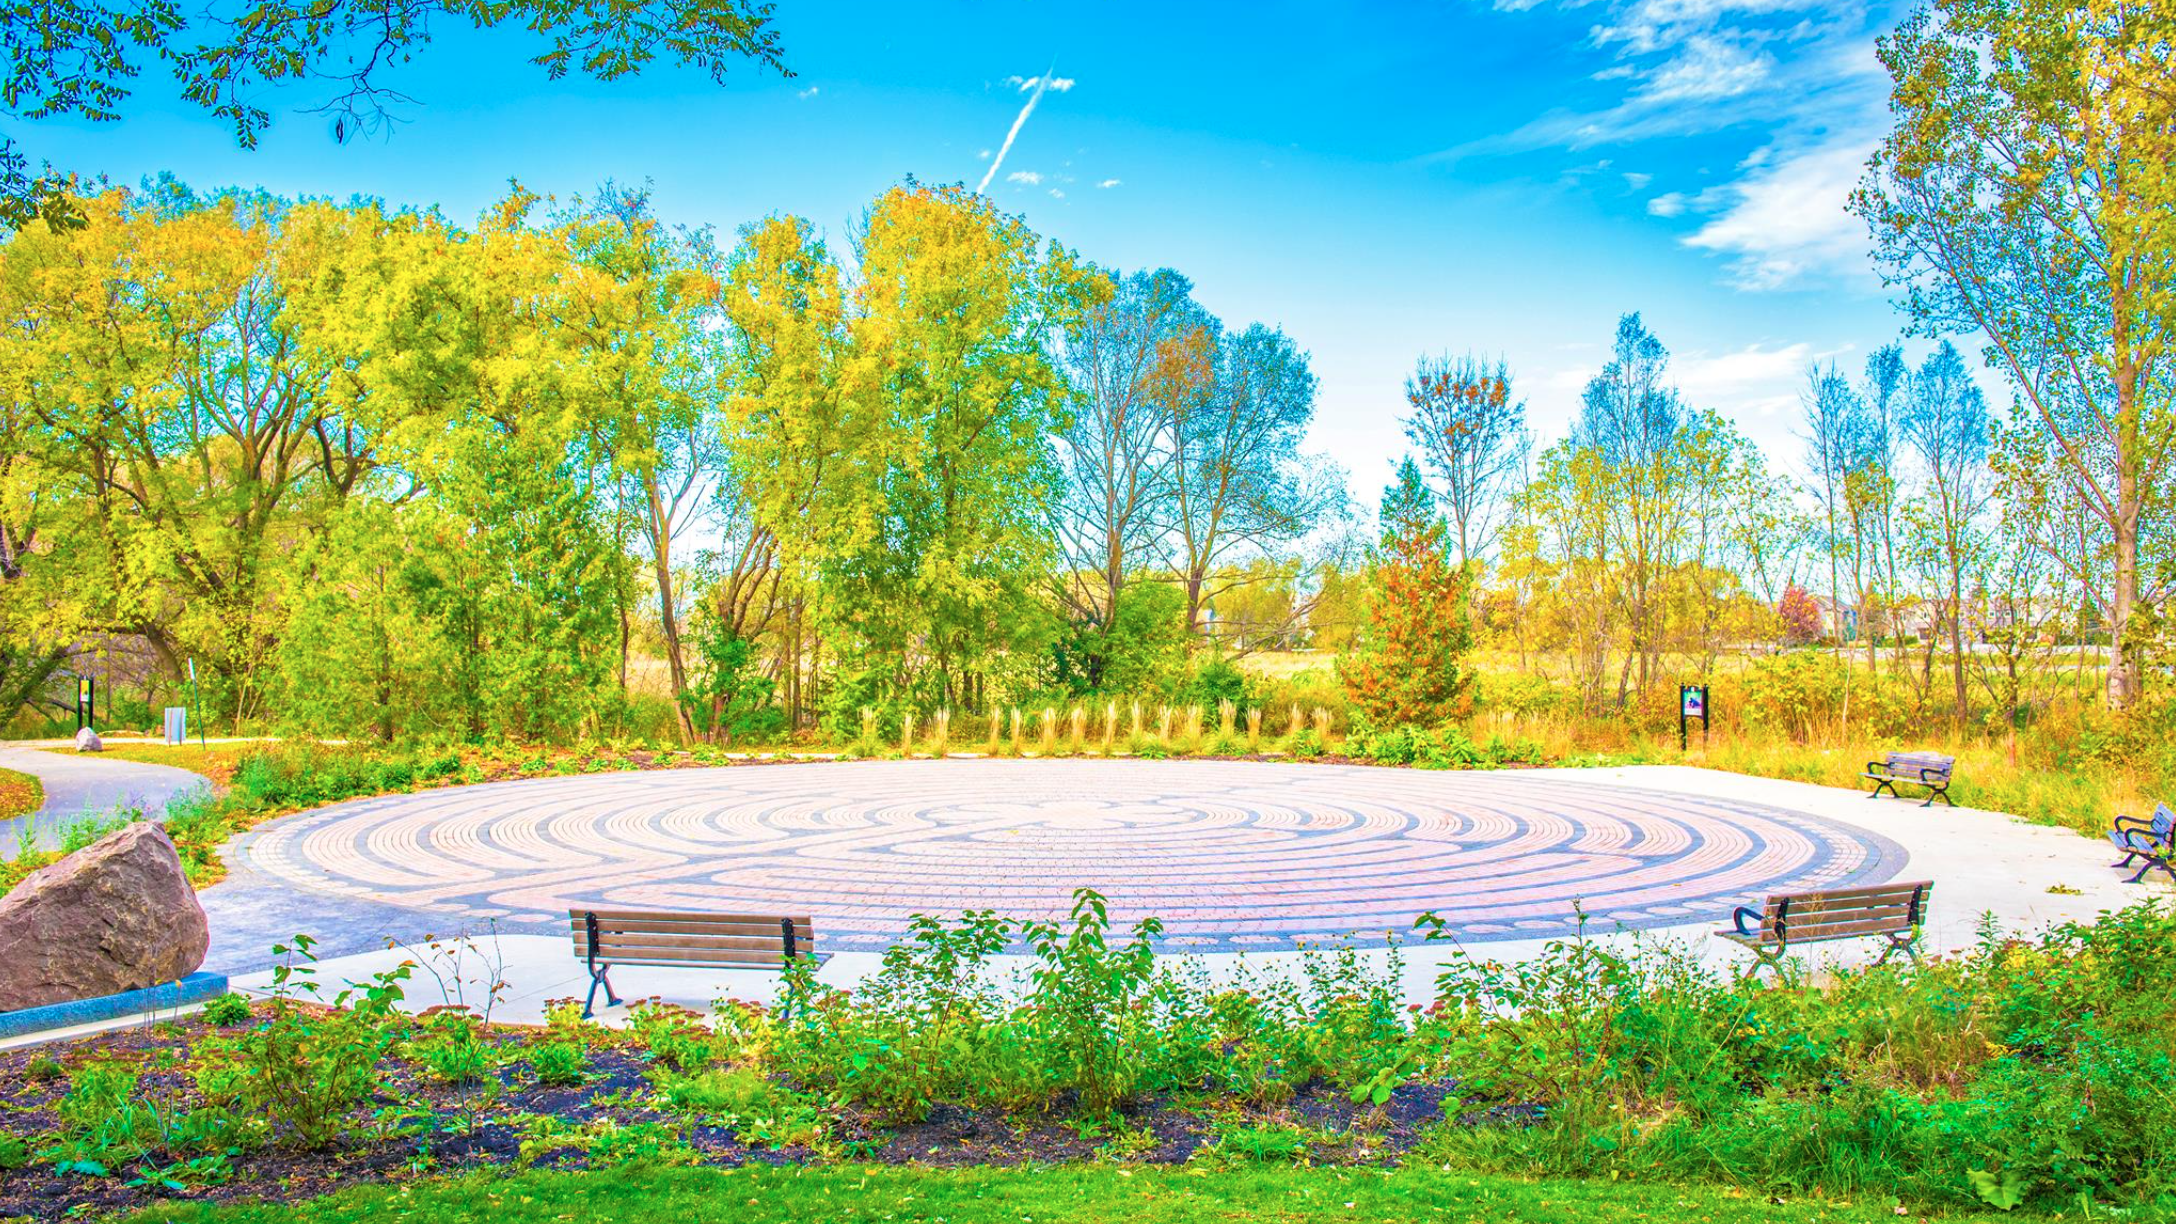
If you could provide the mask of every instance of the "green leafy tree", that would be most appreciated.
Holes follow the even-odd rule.
[[[2142,526],[2166,492],[2176,448],[2176,355],[2169,350],[2176,315],[2176,181],[2167,151],[2176,122],[2168,5],[2150,0],[1937,0],[1916,10],[1877,50],[1892,79],[1893,129],[1868,166],[1851,206],[1869,224],[1885,274],[1904,289],[1904,303],[1924,331],[1980,334],[1988,362],[2005,376],[2073,492],[2089,506],[2112,558],[2109,586],[2096,592],[2113,640],[2105,699],[2118,709],[2137,701],[2145,675],[2127,633],[2133,611],[2165,595],[2141,557]]]
[[[1058,332],[1077,313],[1091,277],[1062,247],[1044,248],[1021,221],[999,214],[986,198],[962,190],[909,185],[887,192],[866,215],[844,378],[861,427],[847,456],[851,519],[824,559],[825,578],[835,588],[830,611],[898,690],[911,690],[924,705],[978,705],[990,684],[992,661],[1026,644],[1027,632],[1049,627],[1032,592],[1054,555],[1048,527],[1056,474],[1048,440],[1062,412],[1065,389],[1050,352]]]
[[[529,59],[555,81],[574,71],[605,83],[638,73],[661,57],[676,67],[694,68],[721,85],[730,66],[749,59],[784,72],[770,5],[728,0],[431,0],[394,4],[357,0],[217,2],[187,10],[167,0],[9,0],[0,6],[0,114],[27,122],[63,117],[109,123],[122,118],[145,66],[157,66],[177,80],[182,99],[232,126],[238,145],[252,149],[271,121],[267,93],[300,82],[329,83],[332,93],[313,108],[329,117],[336,142],[371,133],[391,120],[392,108],[410,100],[385,82],[452,22],[481,31],[520,29],[543,38],[545,46]],[[33,178],[14,138],[0,131],[0,226],[21,227],[36,219],[71,225],[81,220],[66,174],[49,170]]]
[[[1368,624],[1355,651],[1339,661],[1339,676],[1353,703],[1376,725],[1435,725],[1464,712],[1470,705],[1471,676],[1464,662],[1472,643],[1468,614],[1469,569],[1448,557],[1445,528],[1417,464],[1408,455],[1383,497],[1381,547],[1371,574]]]

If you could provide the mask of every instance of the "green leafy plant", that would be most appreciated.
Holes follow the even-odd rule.
[[[242,1024],[250,1020],[252,1016],[251,1006],[247,997],[232,992],[213,998],[205,1003],[201,1014],[209,1024],[226,1027]]]

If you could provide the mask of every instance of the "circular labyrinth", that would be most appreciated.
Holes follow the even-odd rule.
[[[340,804],[267,825],[242,851],[257,870],[309,891],[478,919],[562,922],[578,906],[811,914],[831,947],[885,947],[914,915],[989,909],[1020,918],[1063,915],[1081,886],[1103,892],[1118,923],[1159,916],[1171,947],[1232,951],[1348,937],[1379,941],[1431,910],[1464,940],[1531,938],[1565,933],[1584,911],[1593,930],[1713,921],[1771,892],[1885,881],[1903,866],[1904,852],[1884,837],[1839,822],[1755,804],[1562,781],[1552,776],[1248,763],[1060,760],[822,763],[580,776],[452,788]]]

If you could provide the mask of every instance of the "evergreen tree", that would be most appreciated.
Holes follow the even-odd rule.
[[[1368,625],[1355,652],[1340,662],[1340,677],[1353,703],[1368,720],[1379,725],[1434,725],[1468,710],[1471,677],[1463,662],[1472,642],[1467,616],[1470,570],[1448,558],[1445,527],[1416,463],[1408,456],[1399,466],[1396,482],[1386,489],[1381,511],[1382,536],[1370,583]]]

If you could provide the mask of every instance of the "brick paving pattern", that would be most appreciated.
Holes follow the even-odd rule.
[[[1839,822],[1758,804],[1575,783],[1516,773],[1438,773],[1358,767],[1221,762],[955,760],[801,764],[567,777],[447,789],[344,803],[265,825],[238,850],[257,874],[334,899],[445,914],[448,921],[559,922],[570,905],[812,914],[835,948],[884,948],[912,915],[986,908],[1022,918],[1062,915],[1078,886],[1101,890],[1121,924],[1151,913],[1163,919],[1171,950],[1266,950],[1347,937],[1377,943],[1432,910],[1463,940],[1529,939],[1573,931],[1576,902],[1593,930],[1721,921],[1733,906],[1779,891],[1886,881],[1903,867],[1904,852],[1882,836]]]

